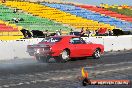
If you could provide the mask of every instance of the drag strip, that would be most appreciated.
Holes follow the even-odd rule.
[[[0,62],[0,74],[1,76],[12,74],[25,74],[39,72],[55,71],[58,70],[64,70],[77,68],[86,67],[98,66],[100,67],[104,65],[106,65],[104,66],[114,64],[121,63],[119,64],[124,63],[131,63],[132,61],[132,54],[131,54],[132,52],[117,53],[115,52],[116,53],[104,54],[101,59],[94,59],[90,58],[84,59],[80,58],[82,59],[77,59],[73,61],[70,61],[66,63],[39,63],[34,59],[30,59],[16,60],[6,61]]]
[[[108,53],[103,55],[101,59],[94,59],[90,58],[84,59],[79,59],[65,63],[39,63],[35,61],[37,60],[31,59],[23,59],[19,60],[1,61],[0,64],[0,88],[39,88],[50,88],[48,87],[55,88],[78,88],[82,87],[81,83],[78,79],[79,76],[81,76],[81,68],[84,67],[89,73],[89,78],[92,79],[125,79],[132,80],[132,53],[131,55],[132,52],[126,52],[118,53],[114,52],[116,53]],[[112,88],[126,88],[130,88],[130,86],[123,86],[125,85],[121,86],[115,87],[113,85]],[[102,86],[98,87],[97,85],[97,88],[111,88],[111,87],[107,86]],[[93,86],[89,86],[85,88],[93,88]]]

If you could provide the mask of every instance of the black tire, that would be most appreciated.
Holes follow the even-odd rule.
[[[100,49],[96,49],[93,54],[94,55],[92,55],[94,59],[100,59],[101,56]]]
[[[52,57],[54,58],[56,63],[61,63],[61,61],[60,57]]]
[[[48,56],[35,56],[37,61],[40,62],[45,63],[43,62],[48,63],[50,58],[49,56]]]
[[[63,50],[59,57],[54,57],[56,62],[59,63],[57,62],[62,63],[69,61],[70,59],[70,52],[67,50]]]

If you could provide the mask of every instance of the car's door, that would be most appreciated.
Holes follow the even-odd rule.
[[[76,57],[81,57],[85,55],[85,53],[86,49],[84,48],[86,48],[84,42],[82,42],[82,40],[78,37],[74,37],[70,39],[70,44],[71,56]]]
[[[84,42],[82,46],[84,47],[84,55],[87,56],[91,56],[93,53],[95,48],[93,43],[91,42],[87,42],[87,44],[83,39],[82,37],[81,40],[85,42],[85,44]]]
[[[80,42],[79,46],[82,53],[81,55],[84,56],[89,56],[89,55],[92,50],[92,45],[87,43],[80,37]]]
[[[70,56],[73,57],[78,57],[78,49],[75,43],[74,42],[74,38],[71,38],[69,42],[69,46],[68,47],[70,50]]]

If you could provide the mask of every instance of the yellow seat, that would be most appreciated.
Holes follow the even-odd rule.
[[[76,15],[73,15],[69,13],[66,13],[62,11],[58,10],[54,8],[52,8],[45,6],[33,3],[27,2],[22,2],[12,1],[14,2],[10,1],[5,2],[7,3],[3,3],[6,5],[10,5],[12,7],[16,7],[23,10],[28,12],[29,13],[33,14],[35,16],[39,16],[43,18],[47,18],[48,19],[53,20],[59,23],[66,24],[73,27],[79,29],[77,28],[88,27],[94,30],[96,29],[100,29],[98,28],[103,27],[114,28],[114,27],[108,24],[102,23],[100,23],[96,21],[85,19],[81,17],[77,17]],[[107,4],[103,6],[107,8],[108,6]]]

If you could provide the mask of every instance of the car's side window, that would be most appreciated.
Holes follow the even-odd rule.
[[[83,43],[81,39],[79,38],[71,38],[70,41],[71,44],[82,44]]]
[[[70,41],[71,44],[75,44],[74,38],[71,38]]]
[[[83,44],[87,44],[86,43],[81,37],[80,39]]]

